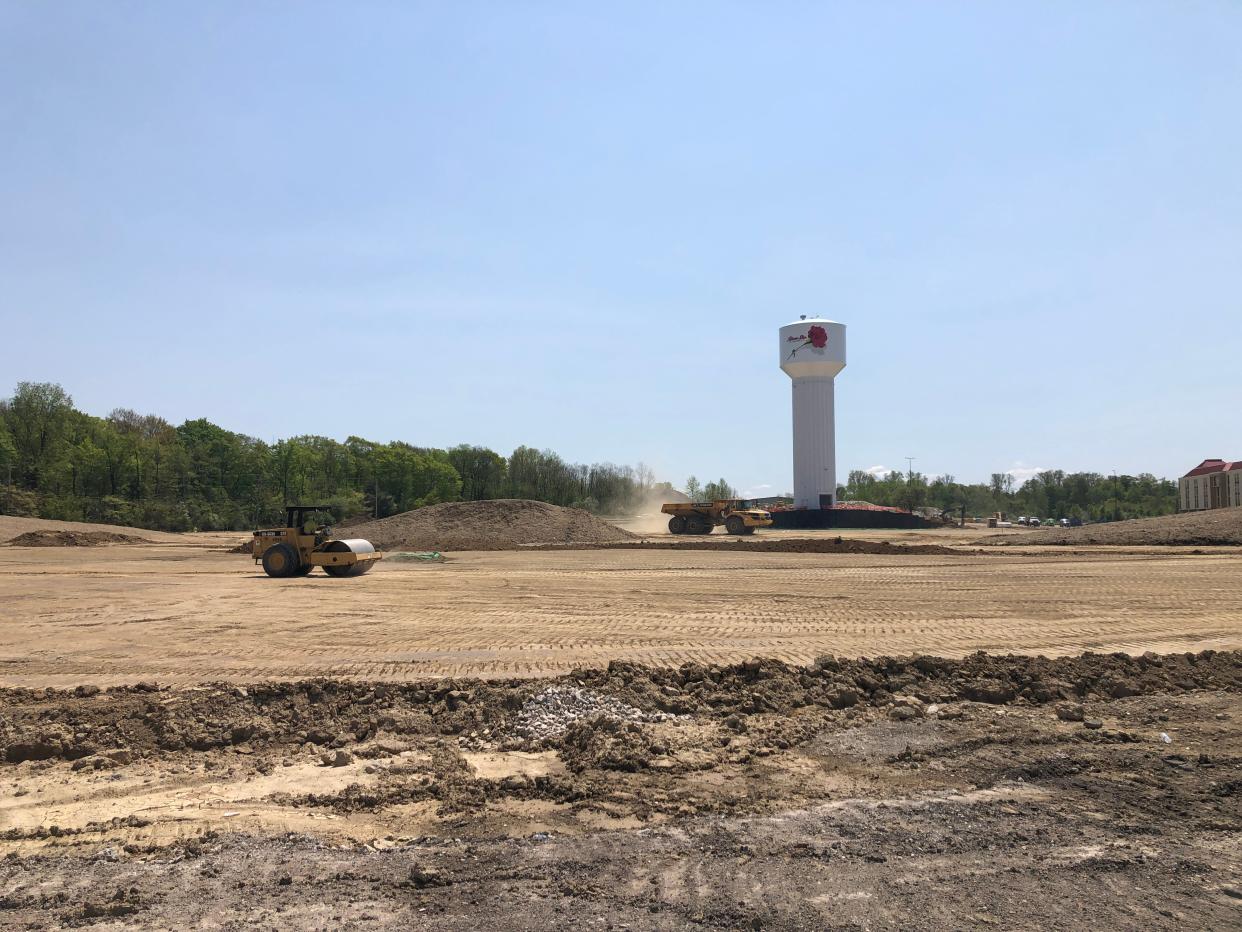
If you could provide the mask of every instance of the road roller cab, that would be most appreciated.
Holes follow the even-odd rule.
[[[255,530],[251,554],[256,563],[260,563],[267,575],[279,578],[309,575],[316,566],[321,566],[328,575],[336,577],[360,576],[368,572],[383,556],[369,541],[358,539],[334,539],[326,521],[331,518],[327,507],[319,505],[301,505],[286,507],[286,525],[282,528]]]

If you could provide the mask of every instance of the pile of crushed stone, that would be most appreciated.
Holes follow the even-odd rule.
[[[535,740],[559,737],[573,724],[579,720],[601,716],[609,719],[636,723],[665,721],[675,718],[673,714],[662,712],[645,712],[616,698],[571,685],[554,685],[529,698],[519,712],[513,730],[519,737]]]
[[[350,526],[348,536],[366,539],[382,550],[432,551],[509,550],[532,544],[597,544],[630,540],[636,536],[582,510],[522,499],[499,499],[487,501],[448,503],[429,506],[386,518]]]
[[[974,541],[978,545],[1000,546],[1063,545],[1180,546],[1215,546],[1242,545],[1242,508],[1224,508],[1201,512],[1193,512],[1069,528],[1045,528],[991,535]]]
[[[145,539],[137,536],[112,532],[57,530],[39,530],[27,532],[11,539],[7,545],[22,547],[78,547],[99,546],[116,543],[145,543]]]

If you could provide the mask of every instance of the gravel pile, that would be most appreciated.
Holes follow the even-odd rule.
[[[671,720],[678,716],[661,712],[647,713],[616,698],[599,694],[587,689],[565,685],[557,685],[549,687],[526,701],[517,718],[516,733],[524,738],[537,740],[561,736],[576,720],[602,715],[615,720],[639,723]]]

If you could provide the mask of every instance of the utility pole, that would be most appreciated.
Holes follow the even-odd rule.
[[[913,473],[912,468],[912,464],[916,457],[906,456],[908,463],[908,469],[907,478],[912,478]]]

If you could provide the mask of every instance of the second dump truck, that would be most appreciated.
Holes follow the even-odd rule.
[[[661,512],[671,516],[668,525],[671,534],[711,534],[715,527],[723,525],[729,534],[738,535],[753,534],[756,528],[772,526],[773,520],[768,511],[750,506],[744,499],[726,499],[707,502],[667,503],[662,505]]]

